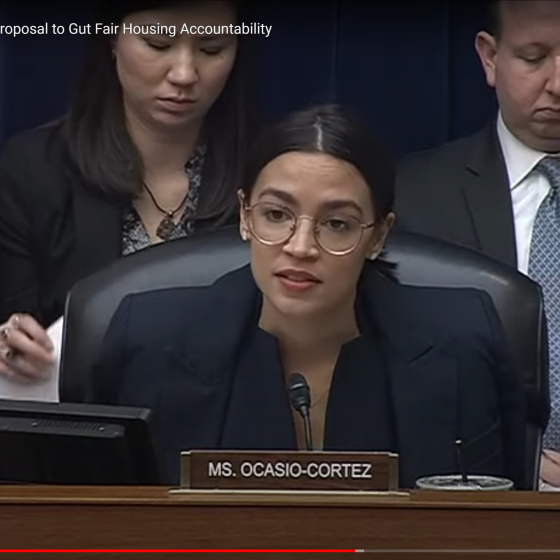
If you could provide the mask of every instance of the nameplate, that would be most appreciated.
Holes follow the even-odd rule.
[[[196,490],[275,490],[396,491],[398,487],[398,455],[389,453],[305,452],[301,451],[285,452],[191,451],[181,453],[181,487]]]

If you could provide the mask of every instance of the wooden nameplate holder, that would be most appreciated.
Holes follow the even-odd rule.
[[[333,493],[348,492],[386,493],[398,491],[398,455],[390,453],[321,452],[283,451],[279,452],[265,451],[201,451],[187,451],[181,454],[181,486],[174,493],[187,493],[205,491],[250,492],[254,491],[279,492]]]

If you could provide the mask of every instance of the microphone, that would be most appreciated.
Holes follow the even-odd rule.
[[[292,373],[288,379],[288,393],[291,405],[302,417],[304,424],[305,435],[307,450],[313,451],[311,428],[309,412],[311,402],[310,389],[304,376],[299,373]]]

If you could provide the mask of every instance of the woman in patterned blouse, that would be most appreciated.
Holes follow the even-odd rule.
[[[75,101],[65,118],[25,133],[9,141],[0,162],[0,375],[18,380],[39,379],[57,360],[47,328],[62,316],[67,292],[77,281],[119,258],[158,243],[189,235],[198,230],[218,227],[236,220],[236,191],[247,145],[254,132],[255,101],[252,95],[250,36],[231,33],[237,22],[250,21],[246,3],[229,0],[157,1],[106,1],[95,21]]]

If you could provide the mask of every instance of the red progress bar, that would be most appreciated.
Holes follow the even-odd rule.
[[[141,549],[12,549],[0,549],[0,553],[97,553],[356,553],[357,549],[220,549],[213,550],[205,549]]]

